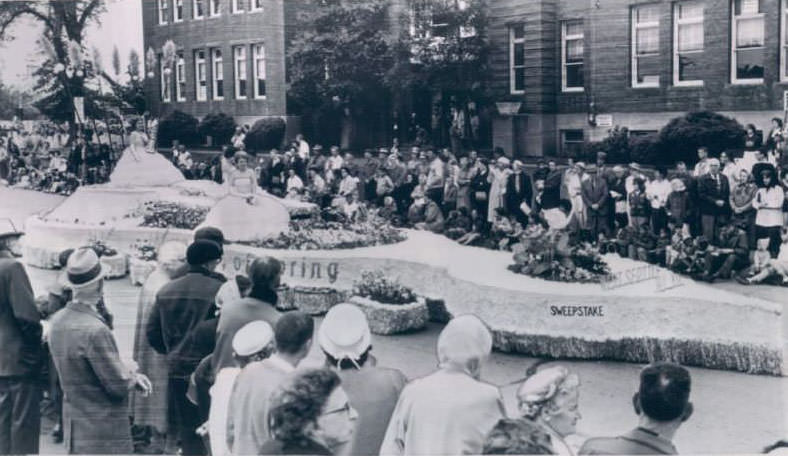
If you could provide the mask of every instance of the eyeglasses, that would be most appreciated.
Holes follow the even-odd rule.
[[[333,414],[346,412],[349,413],[351,409],[351,408],[350,404],[346,402],[345,405],[340,408],[328,411],[322,414],[324,416]]]

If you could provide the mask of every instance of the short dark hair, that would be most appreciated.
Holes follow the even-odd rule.
[[[314,327],[314,322],[312,316],[300,311],[294,311],[283,315],[278,321],[275,326],[275,338],[277,350],[286,354],[292,354],[296,353],[313,337]]]
[[[655,420],[665,422],[675,420],[683,415],[688,404],[691,385],[691,378],[687,369],[676,364],[661,362],[649,365],[642,370],[640,376],[639,400],[642,411],[645,415]]]
[[[324,350],[323,351],[327,362],[332,366],[337,366],[338,368],[343,370],[348,369],[356,369],[356,365],[360,367],[364,365],[368,359],[372,347],[370,346],[355,360],[355,364],[350,360],[344,357],[342,360],[338,360]]]
[[[489,433],[486,437],[483,446],[482,454],[553,454],[550,436],[538,425],[528,419],[501,419]]]
[[[339,376],[332,370],[324,368],[303,370],[287,379],[272,395],[268,419],[270,431],[274,438],[280,442],[297,443],[305,441],[309,438],[305,433],[307,426],[311,423],[315,423],[322,413],[330,395],[341,383]]]

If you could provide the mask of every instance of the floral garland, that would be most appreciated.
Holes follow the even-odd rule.
[[[539,226],[531,227],[521,236],[520,242],[513,246],[515,264],[509,266],[509,269],[517,273],[548,280],[566,282],[597,283],[609,273],[609,269],[597,250],[589,244],[585,243],[570,245],[568,233],[560,231],[549,231]]]
[[[373,214],[363,221],[349,221],[342,215],[332,210],[326,210],[321,215],[306,219],[296,219],[290,221],[290,230],[277,236],[244,243],[255,247],[274,249],[303,250],[322,250],[345,249],[392,244],[405,240],[404,234],[383,219]]]
[[[205,207],[198,207],[186,206],[180,203],[161,201],[148,201],[143,204],[141,208],[126,217],[142,217],[143,220],[140,226],[146,227],[167,228],[175,228],[192,230],[204,221],[209,209]]]
[[[141,240],[138,239],[132,246],[132,257],[144,261],[157,261],[157,250],[156,246],[151,243],[147,241]]]
[[[118,251],[110,247],[100,239],[93,239],[89,241],[89,242],[87,247],[92,248],[98,257],[108,257],[117,255]]]
[[[397,279],[388,279],[382,270],[376,271],[366,271],[362,272],[361,280],[354,282],[353,295],[364,297],[378,302],[384,304],[399,305],[413,303],[416,299],[416,295],[411,289],[399,283]]]

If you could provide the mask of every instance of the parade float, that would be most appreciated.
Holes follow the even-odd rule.
[[[490,326],[497,350],[542,357],[569,359],[604,359],[643,363],[655,360],[668,360],[688,365],[780,376],[785,371],[781,304],[742,295],[676,276],[661,268],[606,254],[605,280],[562,282],[521,274],[534,252],[532,245],[519,251],[513,268],[512,253],[465,246],[428,231],[396,230],[382,236],[385,229],[376,225],[364,228],[298,222],[316,211],[314,205],[266,196],[266,204],[285,211],[292,219],[273,236],[269,227],[260,227],[268,234],[253,242],[232,242],[226,245],[221,271],[229,277],[244,273],[250,260],[266,254],[280,259],[285,267],[283,280],[290,287],[281,294],[286,308],[303,308],[317,315],[344,299],[360,305],[376,323],[376,332],[383,334],[425,325],[426,318],[443,321],[457,315],[474,312]],[[227,192],[212,181],[179,181],[163,187],[100,185],[83,187],[54,209],[26,220],[25,256],[31,267],[54,267],[62,250],[96,241],[141,261],[152,261],[133,247],[145,243],[156,246],[167,240],[190,241],[201,219]],[[391,313],[396,307],[353,293],[365,272],[376,271],[413,291],[412,303],[401,303],[402,318]],[[566,265],[559,272],[556,278],[567,275]],[[598,260],[588,267],[601,271]],[[578,259],[578,252],[569,252],[568,258]]]

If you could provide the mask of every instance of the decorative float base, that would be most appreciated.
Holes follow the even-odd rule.
[[[674,361],[689,365],[759,374],[780,375],[784,373],[782,322],[783,305],[721,290],[686,278],[678,278],[661,268],[612,256],[606,258],[618,280],[608,285],[551,282],[516,274],[506,269],[513,262],[511,253],[462,246],[441,236],[419,231],[407,231],[408,239],[398,244],[345,250],[317,251],[271,250],[233,244],[226,246],[222,270],[228,277],[244,271],[248,261],[258,255],[271,255],[285,262],[284,282],[291,286],[322,287],[350,290],[363,271],[380,269],[421,295],[444,300],[446,317],[469,313],[478,314],[493,330],[496,349],[541,357],[591,359],[608,359],[642,363],[658,360]],[[128,227],[120,223],[113,226],[85,226],[33,217],[25,224],[28,260],[31,265],[46,267],[59,250],[84,243],[91,237],[98,237],[109,245],[122,251],[140,239],[156,242],[173,239],[188,241],[192,234],[187,230]]]

